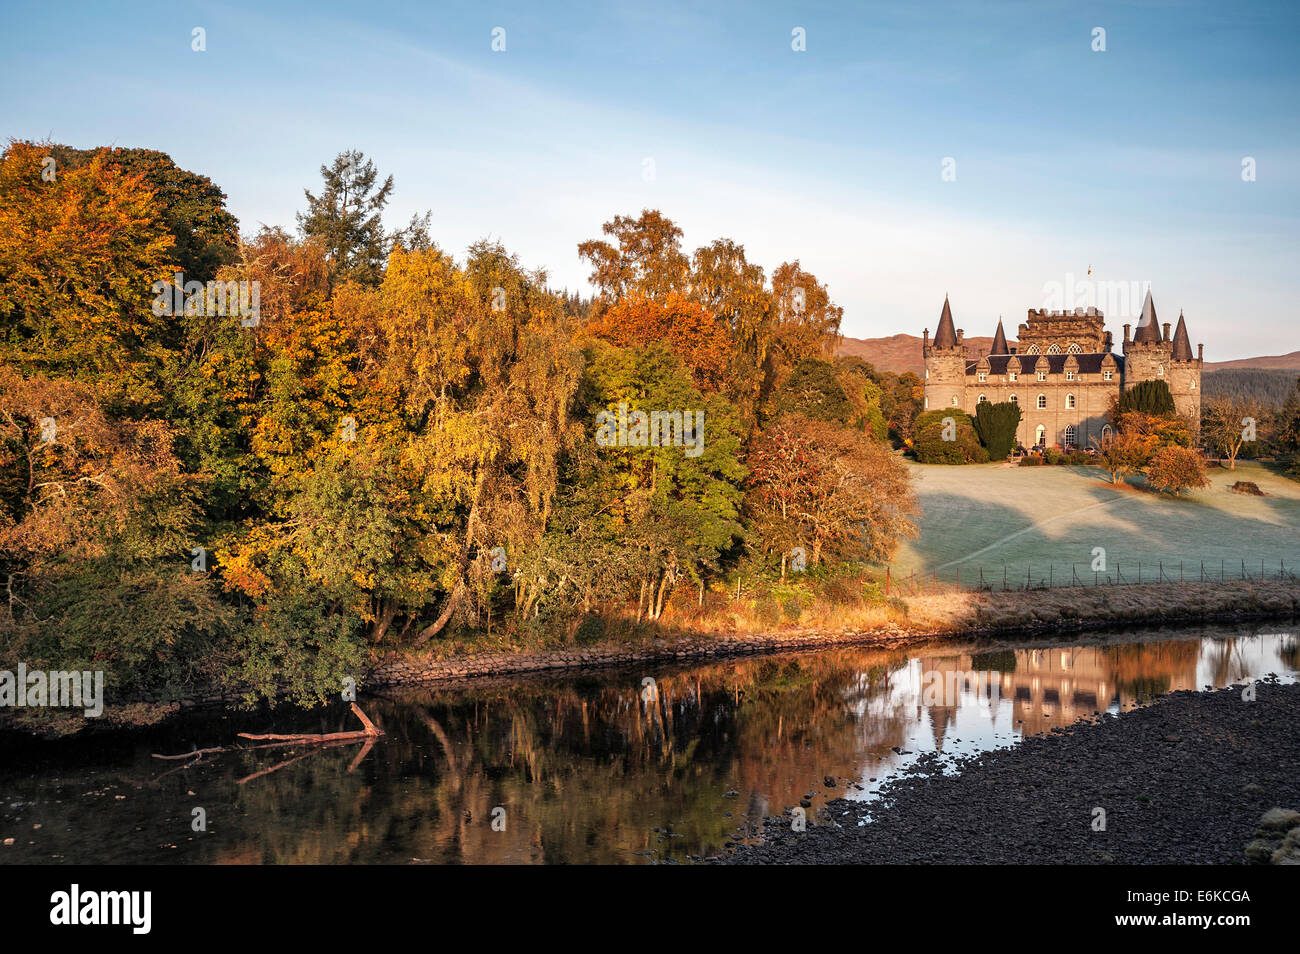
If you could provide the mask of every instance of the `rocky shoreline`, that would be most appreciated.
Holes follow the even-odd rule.
[[[1124,627],[1162,626],[1181,623],[1215,623],[1300,617],[1300,582],[1285,580],[1063,588],[1052,591],[961,592],[924,598],[928,600],[969,600],[969,615],[949,626],[936,628],[896,626],[878,629],[853,629],[700,637],[664,638],[647,643],[598,645],[537,652],[492,652],[441,657],[393,654],[370,668],[360,682],[368,688],[429,684],[552,671],[591,669],[639,663],[710,659],[847,646],[897,647],[943,639],[976,639],[1018,636],[1064,635]]]
[[[1212,692],[1176,692],[1151,705],[1027,739],[1014,747],[954,761],[940,754],[923,757],[906,774],[886,784],[870,804],[837,798],[805,832],[793,832],[791,814],[765,820],[760,844],[738,844],[716,861],[732,864],[1185,864],[1300,863],[1300,736],[1300,683],[1255,682],[1253,702],[1243,699],[1243,685]]]

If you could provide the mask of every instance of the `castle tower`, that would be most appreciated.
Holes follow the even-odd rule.
[[[929,340],[929,330],[925,328],[923,340],[923,352],[926,376],[924,390],[926,410],[935,410],[946,408],[963,408],[965,403],[966,358],[962,331],[955,328],[947,296],[946,295],[933,343]]]
[[[1200,417],[1202,358],[1193,354],[1185,320],[1181,312],[1176,331],[1171,336],[1167,322],[1162,335],[1151,294],[1148,289],[1135,335],[1129,340],[1129,325],[1125,326],[1124,356],[1125,362],[1123,387],[1125,392],[1143,381],[1164,380],[1169,387],[1178,413],[1188,417],[1198,426]]]

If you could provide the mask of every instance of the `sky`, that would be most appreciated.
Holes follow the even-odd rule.
[[[321,165],[345,149],[360,149],[396,182],[386,218],[393,228],[429,209],[437,244],[460,257],[477,238],[497,239],[559,288],[588,291],[589,269],[575,249],[616,215],[657,208],[683,228],[686,251],[728,236],[768,270],[795,259],[824,282],[844,310],[843,333],[860,338],[934,329],[946,293],[967,335],[989,335],[1002,315],[1011,334],[1030,308],[1097,303],[1118,339],[1149,285],[1162,323],[1185,313],[1191,338],[1214,360],[1300,350],[1294,282],[1300,251],[1300,2],[1054,2],[730,3],[726,2],[460,3],[396,2],[30,3],[0,0],[0,137],[155,148],[220,185],[246,234],[265,224],[293,228],[307,189],[318,191]]]

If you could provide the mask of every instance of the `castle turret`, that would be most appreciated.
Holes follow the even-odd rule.
[[[964,401],[966,361],[965,350],[953,320],[949,302],[946,295],[933,341],[923,348],[926,374],[925,387],[925,408],[931,410],[946,408],[963,408]]]
[[[1002,320],[1000,317],[990,352],[991,355],[1001,355],[1010,353],[1008,347]]]
[[[1134,338],[1124,345],[1125,362],[1123,387],[1126,391],[1144,381],[1161,380],[1166,383],[1173,397],[1176,410],[1199,426],[1202,360],[1193,354],[1184,316],[1181,312],[1175,331],[1170,335],[1170,325],[1165,323],[1162,336],[1151,294],[1148,289]]]

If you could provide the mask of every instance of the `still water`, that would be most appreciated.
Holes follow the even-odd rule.
[[[810,820],[828,797],[872,798],[877,788],[924,753],[967,754],[1012,744],[1026,736],[1144,703],[1165,692],[1240,683],[1272,673],[1293,680],[1300,665],[1300,645],[1290,626],[1220,627],[1131,636],[1116,632],[1077,643],[932,644],[893,651],[853,648],[676,667],[658,666],[437,690],[403,691],[361,701],[387,734],[374,745],[222,752],[188,767],[150,757],[233,743],[236,732],[319,732],[358,728],[344,706],[329,712],[192,716],[153,730],[85,743],[0,748],[0,842],[0,863],[634,863],[686,861],[715,854],[732,838],[811,795]],[[200,808],[207,831],[195,831]]]

